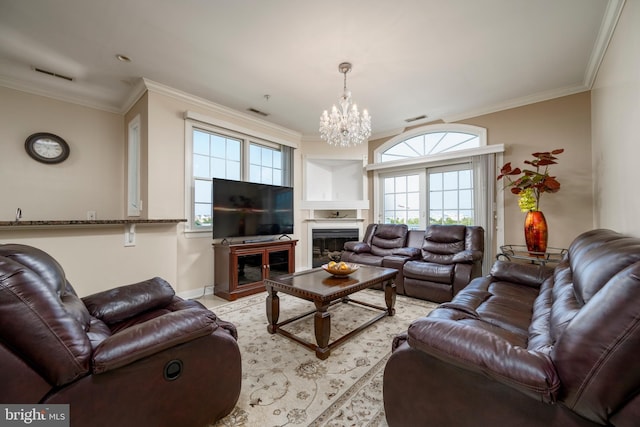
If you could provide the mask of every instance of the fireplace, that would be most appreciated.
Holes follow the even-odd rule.
[[[345,242],[350,241],[359,241],[359,228],[312,228],[312,267],[318,267],[332,260],[339,260]]]

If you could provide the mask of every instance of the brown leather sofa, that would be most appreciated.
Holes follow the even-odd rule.
[[[553,268],[497,260],[488,276],[475,279],[449,302],[442,304],[428,315],[413,322],[405,333],[393,339],[393,352],[385,368],[383,384],[385,412],[389,426],[563,426],[603,426],[632,427],[640,424],[640,239],[622,235],[609,230],[593,230],[574,239],[563,261]]]
[[[222,321],[198,302],[180,299],[166,281],[156,278],[79,298],[56,260],[37,248],[15,244],[0,245],[0,362],[0,404],[69,404],[71,426],[204,426],[223,417],[232,410],[239,397],[241,380],[241,361],[235,326]]]
[[[425,230],[408,230],[405,224],[371,224],[367,228],[362,242],[346,242],[341,257],[343,261],[394,268],[399,271],[395,281],[397,294],[438,302],[448,301],[473,278],[482,275],[482,261],[484,250],[484,229],[478,226],[450,225],[431,225]]]

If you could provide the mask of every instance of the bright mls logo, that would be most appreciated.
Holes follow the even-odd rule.
[[[12,405],[0,405],[1,410],[0,417],[0,427],[11,426],[22,426],[26,425],[47,427],[51,426],[60,427],[70,427],[69,404],[33,405],[10,404]]]

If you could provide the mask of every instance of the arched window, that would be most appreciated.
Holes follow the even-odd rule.
[[[476,148],[480,146],[480,135],[457,131],[432,131],[427,133],[423,133],[404,140],[397,143],[381,153],[381,161],[383,162],[431,155],[472,148]]]
[[[443,124],[439,125],[429,125],[410,130],[389,140],[375,151],[375,163],[390,162],[399,162],[410,159],[434,157],[434,155],[457,152],[486,146],[486,129],[474,126],[461,124]]]
[[[424,229],[431,224],[452,224],[479,225],[485,228],[485,240],[488,249],[493,239],[493,218],[495,170],[495,154],[504,151],[503,145],[487,145],[486,128],[462,124],[439,124],[419,127],[403,133],[387,141],[374,151],[374,163],[367,166],[367,170],[373,171],[374,197],[374,218],[381,223],[403,223],[414,229]],[[485,254],[490,257],[491,251]]]

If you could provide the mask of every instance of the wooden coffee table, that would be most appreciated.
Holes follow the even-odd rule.
[[[395,312],[394,308],[396,296],[394,280],[397,273],[395,269],[361,265],[360,268],[346,277],[336,277],[332,276],[321,268],[312,269],[292,274],[264,280],[265,287],[268,293],[266,304],[267,317],[269,322],[268,331],[272,334],[278,333],[291,339],[315,351],[317,357],[324,360],[330,355],[331,349],[339,345],[375,322],[387,316],[393,316]],[[331,319],[329,307],[339,302],[359,304],[382,312],[361,326],[330,343]],[[280,307],[278,292],[288,294],[314,303],[316,309],[278,323]],[[315,313],[314,320],[316,345],[280,328],[283,326],[307,316]],[[361,290],[373,287],[380,283],[384,290],[384,296],[386,307],[382,307],[351,299],[349,296]]]

